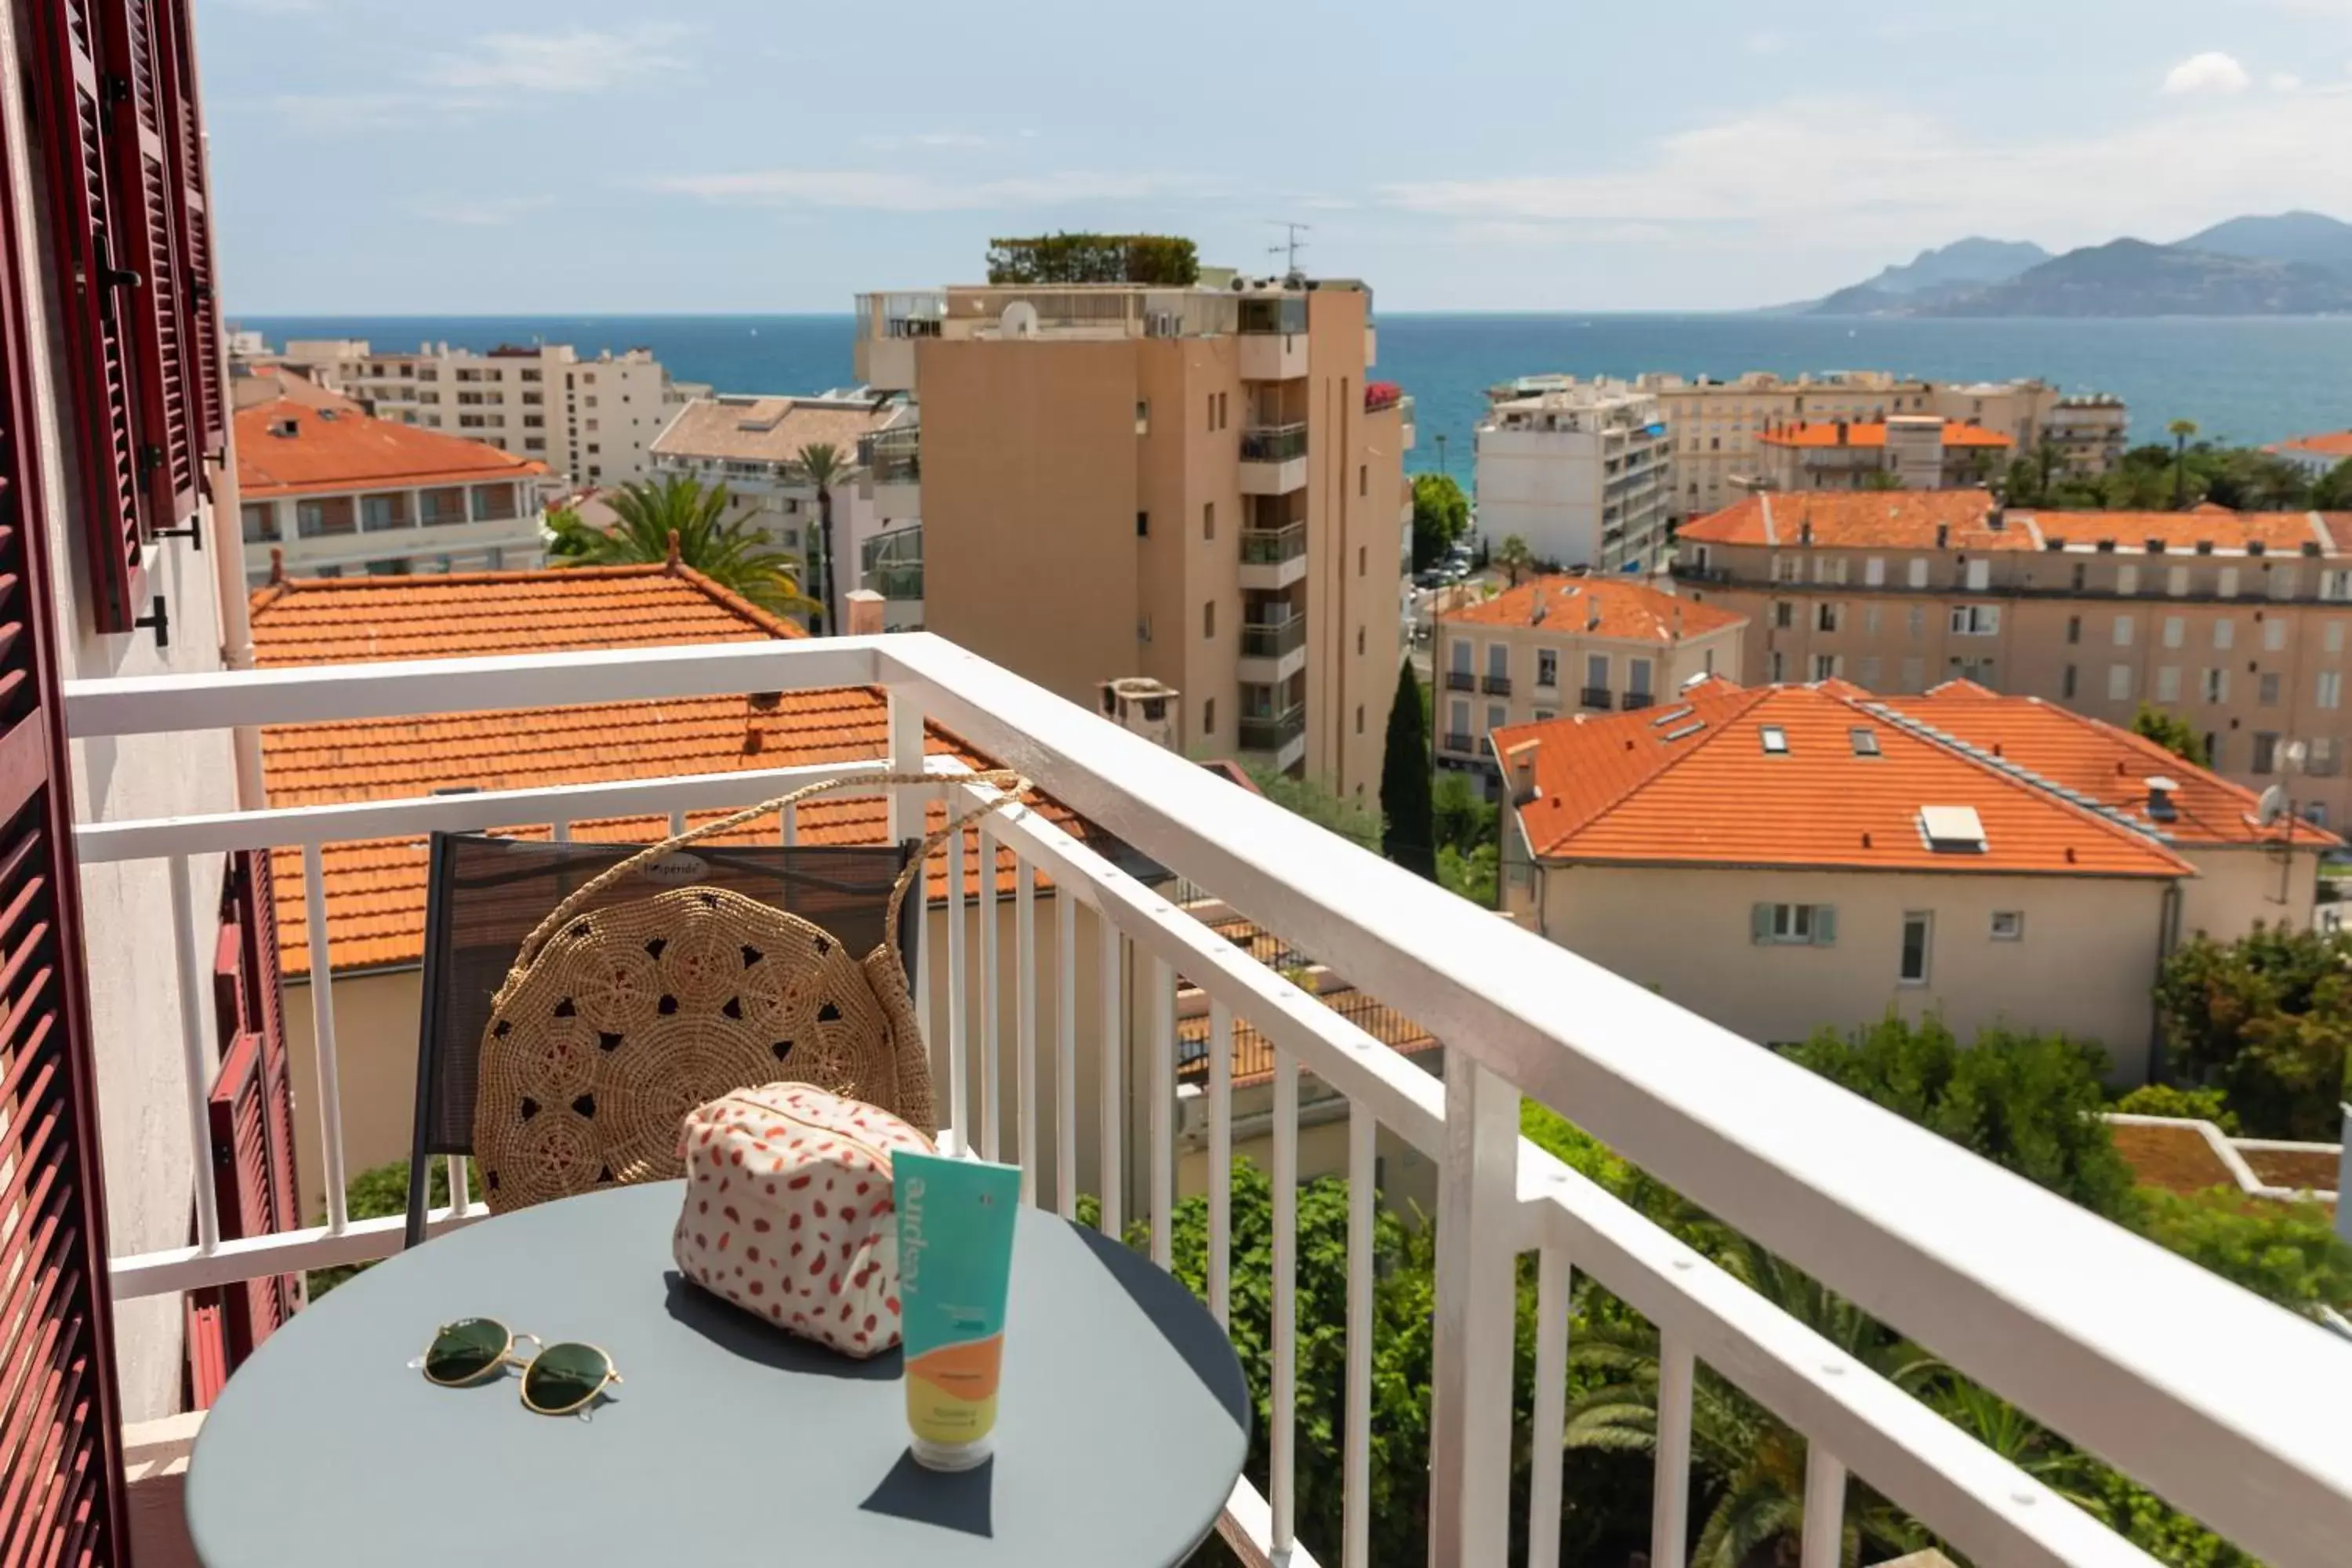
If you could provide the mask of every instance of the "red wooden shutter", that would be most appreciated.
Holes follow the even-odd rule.
[[[227,392],[212,250],[207,167],[203,134],[191,5],[187,0],[155,0],[167,118],[173,144],[173,168],[178,189],[174,213],[184,287],[181,292],[189,325],[187,400],[195,447],[202,455],[220,459],[225,454]]]
[[[215,1011],[224,1052],[209,1103],[220,1233],[225,1239],[244,1238],[299,1228],[292,1144],[292,1094],[280,1012],[274,913],[267,875],[256,875],[257,856],[248,852],[232,856],[225,886],[214,970]],[[244,1282],[221,1291],[226,1365],[231,1372],[298,1309],[299,1280],[289,1274]],[[205,1371],[199,1348],[191,1342],[192,1380],[201,1386]]]
[[[138,264],[123,241],[103,133],[109,116],[97,62],[102,44],[96,0],[47,0],[34,7],[41,55],[31,68],[42,127],[55,260],[54,273],[65,330],[65,382],[59,396],[60,416],[74,427],[80,460],[80,516],[96,625],[104,632],[127,632],[142,611],[145,497],[140,477],[136,380],[123,318],[122,297]]]
[[[200,479],[200,416],[191,405],[189,328],[176,213],[181,195],[175,145],[180,134],[159,42],[154,0],[102,0],[103,90],[111,102],[108,141],[113,154],[121,251],[138,278],[121,295],[130,338],[137,359],[137,468],[148,498],[150,528],[179,525],[196,510]]]
[[[127,1557],[102,1186],[69,800],[43,523],[62,494],[39,473],[27,346],[33,324],[24,282],[41,269],[14,247],[24,228],[12,182],[0,178],[0,1563],[108,1564]],[[52,126],[49,145],[71,140]]]

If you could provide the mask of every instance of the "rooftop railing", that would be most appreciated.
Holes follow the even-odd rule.
[[[1271,1046],[1272,1277],[1245,1283],[1271,1306],[1267,1468],[1237,1484],[1220,1528],[1253,1561],[1366,1563],[1370,1545],[1375,1137],[1396,1139],[1439,1170],[1427,1560],[1452,1568],[1502,1568],[1512,1535],[1514,1443],[1561,1453],[1571,1282],[1588,1276],[1658,1329],[1662,1371],[1651,1487],[1652,1563],[1681,1564],[1689,1538],[1694,1371],[1702,1363],[1806,1439],[1802,1563],[1834,1564],[1850,1475],[1980,1563],[2147,1564],[2138,1549],[1618,1199],[1517,1135],[1522,1097],[1552,1106],[1697,1205],[2273,1565],[2338,1563],[2352,1531],[2352,1345],[2012,1174],[939,637],[920,634],[95,680],[68,687],[69,731],[81,739],[851,686],[887,693],[887,738],[870,762],[78,825],[84,865],[160,860],[172,868],[183,996],[210,995],[187,871],[195,858],[282,847],[299,866],[317,973],[334,965],[320,865],[330,844],[729,807],[864,766],[932,773],[934,783],[887,792],[887,837],[918,829],[928,802],[983,796],[950,759],[926,756],[927,722],[1019,763],[1042,790],[1241,915],[1359,982],[1444,1042],[1442,1079],[1390,1048],[1054,821],[1017,808],[977,830],[978,863],[1015,869],[1006,938],[987,920],[971,952],[963,840],[950,844],[946,952],[921,939],[911,960],[950,1107],[945,1146],[1020,1163],[1027,1198],[1074,1214],[1078,1150],[1128,1177],[1103,1184],[1103,1226],[1142,1226],[1151,1258],[1171,1264],[1177,1160],[1176,1006],[1180,978],[1209,998],[1207,1298],[1221,1321],[1232,1307],[1233,1030],[1244,1023]],[[204,1005],[184,1006],[195,1242],[111,1260],[117,1299],[163,1297],[391,1254],[402,1222],[355,1218],[346,1209],[332,986],[310,988],[328,1213],[310,1228],[226,1241],[214,1206]],[[1342,1521],[1332,1538],[1296,1541],[1299,1105],[1306,1074],[1345,1098],[1347,1210]],[[1514,1434],[1515,1301],[1533,1255],[1535,1402],[1523,1436]],[[1046,955],[1067,999],[1083,926],[1098,958],[1099,1016],[1035,1005]],[[1538,1568],[1556,1564],[1563,1468],[1538,1464],[1526,1502]],[[459,1168],[439,1229],[478,1217]],[[1093,1095],[1064,1090],[1082,1084],[1078,1052],[1097,1053]],[[110,1151],[125,1178],[144,1153]]]

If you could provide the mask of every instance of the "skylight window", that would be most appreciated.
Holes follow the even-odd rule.
[[[1697,733],[1705,729],[1705,721],[1691,722],[1681,727],[1665,732],[1661,738],[1662,742],[1671,742]]]
[[[1696,710],[1688,704],[1667,710],[1650,721],[1654,728],[1664,727],[1688,717]]]
[[[1923,805],[1918,812],[1919,830],[1929,847],[1939,852],[1984,853],[1988,847],[1986,833],[1976,809],[1967,805]]]
[[[1760,740],[1763,752],[1767,754],[1777,755],[1787,754],[1790,749],[1784,728],[1775,725],[1765,725],[1760,728]]]
[[[1876,734],[1874,729],[1867,727],[1854,727],[1849,732],[1853,754],[1858,757],[1874,757],[1880,755],[1880,749]]]

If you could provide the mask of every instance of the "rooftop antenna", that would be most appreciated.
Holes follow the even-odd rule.
[[[1300,236],[1311,231],[1311,225],[1288,220],[1268,220],[1286,230],[1286,241],[1267,247],[1269,254],[1285,256],[1286,261],[1286,279],[1296,278],[1301,274],[1297,261],[1298,254],[1306,243]]]

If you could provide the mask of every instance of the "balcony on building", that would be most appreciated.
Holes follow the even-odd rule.
[[[1238,677],[1245,683],[1268,686],[1283,685],[1304,668],[1306,658],[1306,618],[1303,611],[1293,607],[1286,616],[1274,613],[1277,607],[1289,605],[1289,600],[1276,605],[1245,605],[1244,621],[1240,628],[1237,667]]]
[[[1247,295],[1238,299],[1239,374],[1244,380],[1270,382],[1294,379],[1307,374],[1308,363],[1307,301],[1304,293],[1284,291]]]
[[[1450,668],[1445,675],[1446,687],[1450,690],[1469,692],[1476,689],[1476,678],[1474,672],[1467,668]]]
[[[1486,694],[1506,696],[1511,692],[1512,685],[1509,675],[1498,673],[1488,673],[1481,679],[1481,688]]]
[[[892,843],[990,795],[927,731],[1017,763],[1043,795],[1116,828],[1149,878],[1038,810],[997,815],[989,829],[1005,879],[946,879],[934,895],[960,933],[974,912],[1006,911],[1021,935],[949,960],[920,921],[912,957],[934,1059],[949,1083],[1003,1087],[1002,1157],[1030,1163],[1037,1204],[1075,1213],[1079,1192],[1045,1164],[1068,1148],[1118,1172],[1103,1220],[1165,1269],[1206,1238],[1212,1306],[1261,1328],[1248,1352],[1272,1392],[1255,1417],[1268,1434],[1216,1524],[1244,1562],[1364,1563],[1381,1508],[1363,1465],[1331,1463],[1339,1492],[1312,1510],[1295,1505],[1307,1444],[1358,1457],[1401,1438],[1375,1425],[1373,1246],[1301,1259],[1295,1192],[1310,1174],[1344,1174],[1350,1236],[1369,1239],[1407,1155],[1433,1174],[1428,1440],[1401,1460],[1427,1474],[1427,1563],[1503,1568],[1528,1527],[1552,1538],[1581,1487],[1634,1488],[1654,1563],[1683,1563],[1695,1528],[1694,1399],[1769,1413],[1801,1440],[1802,1563],[1843,1563],[1845,1509],[1890,1503],[1979,1564],[2147,1563],[2111,1526],[1606,1190],[1518,1134],[1523,1101],[1568,1114],[1600,1144],[1799,1272],[1797,1285],[1853,1304],[2262,1560],[2285,1568],[2339,1563],[2352,1531],[2352,1453],[2343,1442],[2352,1345],[1623,978],[942,638],[921,633],[87,679],[62,696],[76,744],[471,714],[488,742],[522,710],[856,689],[885,698],[869,754],[798,766],[265,808],[207,816],[84,818],[73,826],[81,867],[184,868],[199,858],[278,850],[281,923],[306,910],[309,972],[337,973],[324,879],[343,852],[451,831],[563,837],[572,821],[710,813],[860,770],[929,776],[877,791],[873,841]],[[117,1311],[163,1303],[176,1324],[320,1269],[396,1255],[404,1219],[357,1215],[317,1170],[299,1173],[325,1212],[284,1229],[223,1205],[236,1140],[211,1131],[213,911],[180,900],[153,962],[181,971],[184,1006],[193,1241],[111,1258],[106,1281]],[[1591,1285],[1659,1334],[1655,1440],[1601,1465],[1541,1464],[1515,1493],[1515,1456],[1562,1454],[1571,1290]],[[1227,934],[1235,912],[1442,1035],[1434,1050],[1409,1057]],[[1081,934],[1114,992],[1060,1047],[1104,1065],[1040,1096],[1017,1073],[1055,1061],[1050,1005]],[[1226,1140],[1265,1162],[1274,1190],[1271,1247],[1235,1247],[1228,1171],[1201,1155]],[[314,1027],[293,1046],[310,1082],[335,1082],[336,1006],[304,984],[287,999]],[[1300,1335],[1283,1317],[1309,1263],[1343,1305],[1345,1347]],[[1180,1081],[1179,1028],[1201,1015],[1209,1038],[1248,1046],[1254,1090],[1223,1052]],[[131,1504],[166,1534],[176,1525],[175,1474],[142,1464]],[[1279,658],[1304,637],[1299,621],[1244,627],[1244,660]],[[432,1236],[485,1217],[458,1160]],[[594,1441],[590,1427],[555,1428],[508,1405],[517,1441]],[[327,1171],[343,1169],[342,1118],[309,1105]],[[1287,737],[1296,714],[1275,707],[1244,719],[1244,742]],[[108,1176],[160,1158],[136,1140],[107,1142]],[[495,1458],[472,1454],[450,1484],[497,1487]],[[122,952],[89,952],[92,986],[121,984]],[[1311,1409],[1329,1426],[1301,1429],[1300,1378],[1324,1379]],[[1004,1029],[943,1026],[1003,1005]],[[1484,742],[1448,729],[1443,749],[1469,755]],[[971,1129],[948,1127],[941,1148],[968,1152]],[[133,1455],[164,1457],[165,1440],[135,1435]],[[1329,1114],[1306,1126],[1302,1081]]]
[[[920,426],[908,426],[879,431],[858,438],[858,461],[867,471],[876,511],[886,520],[913,519],[921,516],[920,484]]]
[[[1303,493],[1285,498],[1244,496],[1244,526],[1239,534],[1239,584],[1244,589],[1278,592],[1304,580],[1307,574],[1307,524],[1303,512]]]
[[[1304,489],[1307,476],[1307,425],[1302,420],[1286,424],[1254,426],[1241,433],[1239,469],[1242,493],[1246,496],[1278,496]]]
[[[1279,772],[1290,772],[1304,762],[1306,743],[1305,683],[1303,678],[1295,678],[1281,687],[1242,684],[1238,740],[1243,753]]]
[[[924,595],[924,571],[922,554],[922,528],[919,524],[878,534],[864,542],[860,553],[860,587],[878,594],[895,606],[916,605],[915,618],[919,621],[919,606]]]
[[[1580,689],[1580,705],[1588,710],[1607,710],[1612,706],[1612,691],[1607,687],[1585,686]]]

